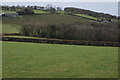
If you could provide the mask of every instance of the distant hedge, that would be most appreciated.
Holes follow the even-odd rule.
[[[116,47],[120,47],[120,44],[117,42],[112,42],[98,41],[88,41],[74,40],[69,40],[55,39],[48,39],[50,38],[42,39],[41,38],[39,39],[26,38],[23,38],[9,37],[4,36],[3,38],[2,36],[2,41],[10,41],[21,42],[25,42],[38,43],[44,43],[57,44],[62,44],[75,45],[80,45],[93,46],[109,46]]]

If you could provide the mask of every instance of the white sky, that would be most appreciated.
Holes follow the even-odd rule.
[[[120,0],[1,0],[1,2],[119,2]]]

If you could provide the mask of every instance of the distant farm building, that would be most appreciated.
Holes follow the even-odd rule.
[[[38,6],[37,5],[36,9],[43,10],[44,10],[44,7]]]
[[[110,21],[106,20],[101,21],[104,23],[110,23]]]
[[[106,19],[108,18],[99,17],[101,18],[97,19],[103,23],[111,23],[111,19]]]
[[[0,16],[4,16],[4,13],[0,13]]]
[[[31,6],[32,9],[35,9],[35,6]]]
[[[44,7],[38,6],[31,6],[32,9],[44,10]]]

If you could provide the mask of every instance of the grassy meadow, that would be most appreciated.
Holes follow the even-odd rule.
[[[94,17],[84,14],[75,14],[75,15],[84,17],[96,20],[98,19],[95,17]]]
[[[56,11],[56,13],[59,13],[64,14],[66,12],[64,11]]]
[[[2,33],[19,33],[20,29],[20,25],[10,24],[2,24]]]
[[[71,23],[75,21],[84,21],[82,22],[86,21],[90,21],[82,18],[81,18],[69,15],[59,14],[60,15],[56,14],[52,14],[50,15],[31,15],[33,16],[29,15],[26,15],[18,17],[12,18],[5,17],[1,18],[3,19],[3,24],[18,24],[19,25],[30,22],[45,22],[53,24],[58,24],[63,22],[66,23]]]
[[[4,42],[3,40],[3,50],[2,48],[3,56],[3,78],[117,78],[118,72],[118,48],[114,47],[101,47],[83,46],[67,45],[49,44],[28,43],[14,42]]]
[[[34,13],[40,13],[38,14],[43,13],[49,13],[51,12],[40,10],[34,10]]]

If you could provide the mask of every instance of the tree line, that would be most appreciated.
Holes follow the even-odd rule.
[[[25,36],[32,36],[36,37],[51,38],[59,39],[72,40],[80,40],[95,41],[119,41],[118,38],[118,29],[119,29],[117,24],[115,23],[103,24],[105,23],[98,23],[90,22],[86,24],[82,22],[78,21],[75,22],[70,24],[65,23],[61,23],[57,25],[53,24],[43,23],[36,22],[23,24],[21,29],[20,33]]]

